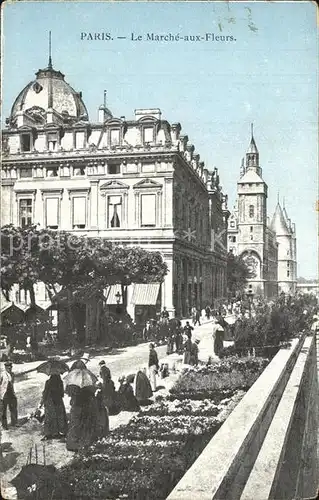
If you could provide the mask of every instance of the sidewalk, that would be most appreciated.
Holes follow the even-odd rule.
[[[13,364],[13,372],[15,375],[20,377],[24,375],[32,372],[37,370],[37,367],[41,365],[45,361],[35,361],[27,362],[23,363]],[[89,357],[91,360],[99,357],[104,357],[109,354],[111,354],[113,349],[106,346],[105,349],[110,349],[110,353],[105,353],[102,355],[98,353]],[[59,356],[59,358],[67,362],[76,360],[76,357]],[[201,326],[212,322],[211,317],[209,320],[205,317],[201,319]],[[193,325],[191,317],[190,319],[182,319],[181,321],[183,328],[188,320],[192,326]],[[124,350],[128,352],[133,348],[137,347],[135,344],[134,346],[130,346],[119,348]],[[141,342],[139,345],[145,344],[145,342]],[[83,347],[84,352],[87,347]],[[115,351],[118,348],[114,348]]]

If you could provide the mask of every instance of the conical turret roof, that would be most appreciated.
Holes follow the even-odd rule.
[[[275,231],[276,235],[289,235],[290,233],[285,216],[279,202],[278,202],[272,219],[271,226],[270,226],[273,231]]]

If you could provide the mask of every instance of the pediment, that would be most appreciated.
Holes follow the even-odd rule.
[[[115,126],[121,126],[123,125],[123,121],[121,119],[115,118],[110,118],[104,122],[105,125],[110,126],[114,125]]]
[[[100,190],[109,189],[129,189],[129,186],[124,183],[121,182],[116,180],[112,180],[103,184],[100,188]]]
[[[149,179],[143,179],[133,186],[133,189],[146,188],[162,188],[162,184],[159,183],[152,179],[148,178]]]

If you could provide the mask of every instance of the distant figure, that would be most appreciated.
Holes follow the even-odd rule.
[[[193,326],[190,325],[188,320],[187,322],[186,320],[186,325],[184,327],[184,332],[187,337],[191,339],[192,333],[193,329],[194,330]]]
[[[166,308],[167,307],[164,307],[162,313],[161,312],[161,317],[162,323],[168,323],[169,319],[169,313]]]
[[[205,309],[206,318],[209,320],[211,315],[211,309],[209,305],[207,305]]]
[[[11,418],[11,426],[13,427],[17,425],[17,400],[14,389],[14,375],[12,369],[12,362],[8,360],[4,364],[4,370],[2,367],[0,374],[0,398],[2,402],[2,427],[7,430],[8,429],[7,412],[7,408],[9,407],[10,414]]]
[[[121,410],[126,411],[139,411],[140,407],[138,402],[134,394],[133,389],[126,376],[124,376],[119,378],[120,386],[118,390],[118,399],[119,405]]]
[[[199,326],[201,325],[200,320],[200,311],[197,309],[195,313],[195,316],[194,327],[198,322]]]
[[[191,315],[194,326],[195,325],[196,319],[196,313],[197,311],[195,307],[193,306],[191,309]]]
[[[149,339],[151,334],[151,325],[149,320],[147,320],[143,329],[143,334],[142,332],[143,338],[143,339],[146,343]]]
[[[107,408],[110,414],[114,413],[116,405],[116,393],[114,383],[111,378],[111,374],[110,370],[106,365],[104,359],[99,363],[100,369],[100,374],[99,372],[101,383],[101,391],[102,395],[103,403]]]
[[[183,338],[182,335],[181,328],[178,328],[175,333],[175,338],[176,352],[179,353],[182,351]]]
[[[150,343],[149,358],[148,367],[149,365],[149,377],[151,385],[153,392],[157,391],[156,390],[156,375],[159,369],[159,365],[158,356],[153,343]]]
[[[224,329],[220,324],[217,318],[214,321],[212,334],[214,345],[214,352],[216,356],[220,356],[220,352],[223,348],[223,345]]]
[[[198,345],[200,341],[197,338],[194,343],[193,342],[191,346],[190,357],[190,364],[194,366],[197,366],[198,364],[198,356],[199,350]]]
[[[189,335],[188,333],[186,342],[184,344],[184,354],[183,363],[186,364],[190,364],[191,359],[192,343],[191,338],[191,334]]]
[[[59,374],[52,374],[45,384],[45,387],[42,395],[41,406],[44,405],[44,429],[43,427],[44,436],[42,440],[57,438],[65,436],[67,429],[67,418],[63,398],[64,394],[63,383]]]

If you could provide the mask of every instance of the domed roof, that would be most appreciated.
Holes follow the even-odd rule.
[[[279,203],[277,203],[277,204],[274,215],[272,219],[271,225],[271,229],[275,232],[277,236],[287,235],[291,234],[288,228],[286,220],[281,207]]]
[[[36,79],[30,82],[20,93],[16,99],[12,107],[9,122],[13,121],[17,113],[26,112],[27,114],[31,110],[31,116],[34,109],[39,115],[44,114],[48,109],[52,109],[63,117],[68,121],[88,120],[88,113],[83,101],[81,93],[76,92],[64,79],[64,75],[59,71],[54,70],[50,60],[47,69],[40,69],[36,74]]]

